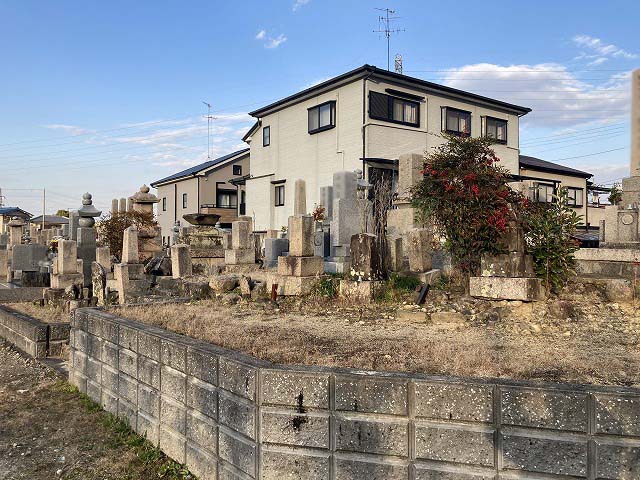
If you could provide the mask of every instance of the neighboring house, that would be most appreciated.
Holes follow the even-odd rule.
[[[56,215],[45,215],[44,220],[44,229],[53,228],[61,228],[63,225],[67,225],[69,222],[69,218]],[[30,224],[35,225],[41,227],[43,223],[43,218],[41,214],[39,216],[30,219]]]
[[[531,109],[365,65],[354,70],[321,83],[250,113],[258,120],[243,139],[251,146],[251,172],[246,181],[247,203],[246,214],[255,218],[256,230],[279,229],[293,213],[294,180],[300,178],[306,180],[306,204],[309,211],[319,202],[319,188],[332,184],[333,174],[339,171],[361,169],[368,180],[374,182],[384,170],[397,171],[397,158],[404,153],[421,153],[442,143],[442,131],[467,136],[492,136],[496,142],[495,149],[504,166],[514,174],[518,174],[519,138],[519,118]]]
[[[520,165],[520,180],[522,180],[523,193],[533,201],[542,202],[552,202],[559,186],[568,188],[569,203],[582,218],[581,224],[586,225],[590,224],[597,227],[598,223],[593,223],[589,217],[588,200],[588,181],[593,175],[589,173],[526,155],[520,155],[519,159]]]
[[[245,148],[219,158],[195,166],[151,183],[151,186],[157,189],[157,195],[160,200],[157,209],[157,216],[164,244],[170,245],[174,225],[177,220],[183,227],[190,224],[183,219],[184,214],[199,213],[214,213],[221,216],[220,222],[225,226],[230,226],[231,222],[237,219],[239,211],[244,209],[244,187],[229,182],[243,178],[249,172],[249,149]]]
[[[29,213],[18,207],[0,207],[0,234],[8,232],[8,228],[7,224],[14,216],[18,217],[22,219],[28,223],[30,218],[33,216]]]

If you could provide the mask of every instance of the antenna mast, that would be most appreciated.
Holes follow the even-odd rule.
[[[385,35],[387,42],[387,70],[391,71],[390,70],[390,38],[394,33],[398,33],[406,30],[402,29],[392,29],[392,22],[401,17],[397,17],[391,16],[397,11],[386,8],[377,8],[375,9],[384,12],[384,15],[380,15],[378,18],[379,24],[379,30],[374,30],[374,33],[382,33]]]
[[[211,115],[211,106],[212,105],[207,102],[203,101],[201,102],[206,105],[208,109],[207,114],[207,159],[211,161],[210,148],[210,132],[211,122],[213,118]]]

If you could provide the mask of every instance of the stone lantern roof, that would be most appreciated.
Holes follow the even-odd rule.
[[[134,203],[139,204],[152,204],[157,203],[160,201],[158,197],[150,192],[150,188],[144,184],[137,193],[130,197],[130,198]]]

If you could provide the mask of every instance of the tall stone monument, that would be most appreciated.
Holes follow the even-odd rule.
[[[331,249],[331,255],[325,263],[325,271],[332,273],[347,273],[350,268],[350,250],[351,236],[360,233],[360,218],[357,194],[358,173],[347,171],[333,173],[333,201],[330,225]]]
[[[98,211],[93,205],[91,193],[84,193],[82,201],[82,206],[77,210],[78,220],[78,227],[76,232],[77,244],[77,257],[83,261],[84,286],[89,288],[92,284],[92,264],[96,259],[96,242],[95,217],[101,216],[101,211]]]
[[[162,240],[159,225],[141,228],[138,233],[139,241],[139,252],[143,259],[152,258],[162,250]],[[148,186],[143,185],[138,192],[129,198],[131,206],[131,210],[147,214],[153,217],[153,211],[154,205],[160,201],[157,196],[151,193]]]

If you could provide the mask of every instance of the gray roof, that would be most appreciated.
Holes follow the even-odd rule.
[[[174,181],[191,176],[194,176],[200,172],[224,162],[234,157],[245,153],[249,151],[249,147],[241,150],[231,153],[213,160],[208,161],[179,172],[151,183],[151,186],[155,188],[157,185],[168,182]]]
[[[547,161],[534,157],[524,155],[520,155],[519,158],[520,167],[524,167],[528,169],[561,174],[585,178],[589,178],[593,176],[593,174],[555,163]]]
[[[0,207],[0,215],[5,216],[5,215],[16,216],[20,216],[25,218],[29,218],[33,215],[29,213],[18,207]]]
[[[61,225],[69,223],[69,218],[55,215],[45,215],[45,223],[48,224],[61,224]],[[42,215],[31,218],[30,222],[35,224],[42,223]]]
[[[374,76],[401,85],[406,85],[419,88],[425,91],[454,98],[462,99],[517,113],[519,115],[523,115],[531,111],[530,108],[517,105],[439,84],[413,77],[381,69],[372,65],[366,64],[348,72],[325,81],[256,110],[248,113],[252,116],[260,117],[284,107],[291,102],[297,102],[311,95],[315,95],[323,91],[330,90],[338,86],[360,78]]]

